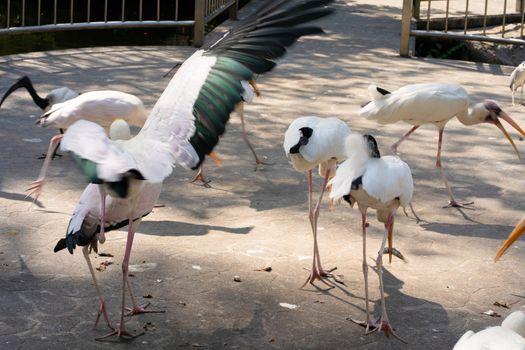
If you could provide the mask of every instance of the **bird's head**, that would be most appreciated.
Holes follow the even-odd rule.
[[[485,100],[484,102],[476,104],[474,107],[474,113],[479,119],[479,123],[487,123],[495,125],[504,135],[511,144],[515,151],[519,159],[521,159],[520,154],[515,144],[510,136],[506,130],[501,123],[500,119],[503,119],[522,135],[525,136],[525,132],[507,113],[503,111],[495,101],[491,100]]]

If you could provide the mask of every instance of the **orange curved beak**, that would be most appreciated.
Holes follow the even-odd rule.
[[[523,217],[513,230],[506,240],[500,248],[497,253],[494,259],[495,262],[499,260],[499,259],[505,252],[510,246],[512,244],[525,232],[525,217]]]
[[[504,120],[508,123],[523,136],[525,136],[525,131],[506,113],[502,111],[501,111],[498,117]],[[514,142],[503,126],[500,121],[496,118],[494,124],[500,129],[507,139],[511,144],[515,151],[519,159],[521,160],[521,157],[519,152]]]

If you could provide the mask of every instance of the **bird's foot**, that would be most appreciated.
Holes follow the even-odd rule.
[[[315,268],[312,270],[304,268],[310,271],[310,274],[300,289],[304,287],[307,283],[313,284],[317,280],[323,283],[329,287],[334,288],[335,286],[332,281],[331,281],[326,278],[332,278],[336,282],[345,285],[344,281],[331,272],[336,271],[337,267],[327,270],[320,268]]]
[[[146,303],[146,304],[139,306],[135,305],[131,308],[126,308],[127,311],[129,311],[129,313],[125,315],[127,316],[131,316],[139,314],[148,313],[165,313],[165,310],[146,310],[146,309],[150,304],[151,303]]]
[[[96,328],[97,325],[99,321],[101,315],[103,315],[107,325],[113,332],[115,329],[110,323],[108,318],[106,310],[105,304],[106,303],[101,301],[99,305],[99,308],[98,313],[96,318],[94,327]]]
[[[383,331],[388,339],[391,336],[400,341],[406,344],[409,344],[404,339],[397,335],[387,319],[385,319],[381,316],[380,318],[372,322],[368,321],[362,321],[351,319],[351,321],[365,328],[365,336],[376,332]]]
[[[60,154],[56,153],[50,158],[53,160],[57,157],[61,158],[63,156]],[[48,154],[41,154],[41,155],[36,158],[38,159],[45,159],[47,155]]]
[[[38,179],[34,181],[33,181],[29,187],[24,191],[27,192],[25,199],[35,194],[34,198],[34,202],[36,202],[41,193],[43,187],[44,181],[43,179]]]
[[[385,254],[390,254],[405,262],[406,262],[406,260],[403,254],[397,249],[393,247],[390,248],[386,247],[385,247],[382,252],[383,256]]]
[[[199,173],[192,179],[191,183],[200,182],[201,182],[204,187],[207,188],[211,188],[210,181],[205,179],[203,175]]]
[[[100,341],[102,341],[111,337],[116,336],[120,339],[126,340],[130,340],[138,337],[145,334],[145,332],[141,332],[137,334],[134,335],[130,333],[126,330],[124,326],[120,326],[119,328],[101,337],[97,338],[95,338],[95,340]]]
[[[450,208],[452,207],[457,208],[461,208],[474,210],[475,208],[471,205],[475,203],[473,202],[458,202],[454,200],[450,200],[446,206],[443,206],[443,208]]]
[[[265,165],[270,166],[275,164],[276,163],[270,162],[261,161],[257,156],[255,159],[255,164],[258,165]]]

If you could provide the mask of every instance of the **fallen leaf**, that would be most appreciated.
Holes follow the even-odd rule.
[[[269,341],[271,343],[275,342],[275,338],[272,337]]]
[[[480,313],[482,314],[489,315],[487,316],[494,317],[501,317],[501,315],[492,310],[487,310],[487,311]]]
[[[143,298],[152,298],[154,297],[150,294],[146,294],[148,295],[143,295]]]
[[[105,257],[113,257],[115,256],[110,253],[102,252],[98,254],[98,256]]]
[[[110,260],[112,259],[108,259],[101,262],[100,263],[98,267],[96,267],[96,270],[101,271],[106,270],[107,266],[108,266],[114,263]]]
[[[495,306],[497,306],[509,309],[510,308],[506,302],[496,301],[492,304]]]

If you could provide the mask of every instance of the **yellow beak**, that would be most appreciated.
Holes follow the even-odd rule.
[[[510,246],[512,244],[525,232],[525,217],[523,217],[520,222],[519,222],[503,244],[498,251],[494,259],[495,262],[499,260],[499,259],[505,252]]]
[[[506,113],[502,111],[501,111],[499,115],[500,118],[504,120],[508,123],[517,131],[523,136],[525,136],[525,131]],[[495,124],[502,132],[513,147],[519,159],[521,160],[521,158],[518,150],[512,139],[504,128],[500,121],[496,118]]]

